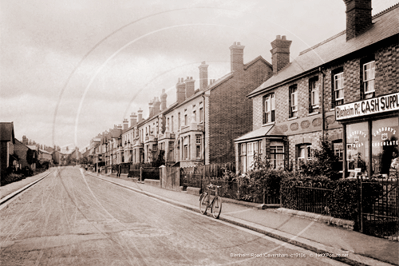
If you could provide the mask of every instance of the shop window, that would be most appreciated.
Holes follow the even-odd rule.
[[[196,158],[199,159],[201,158],[201,135],[196,135]]]
[[[350,176],[354,176],[356,170],[360,172],[357,174],[368,178],[369,152],[368,129],[368,122],[363,122],[359,123],[350,124],[346,125],[346,149],[347,159],[346,157],[347,164],[347,168],[350,174]]]
[[[271,168],[276,169],[284,169],[284,143],[282,142],[271,142],[270,145],[270,164]]]
[[[294,85],[289,88],[289,117],[297,117],[298,107],[298,102],[297,89],[297,85]]]
[[[319,107],[319,88],[317,85],[318,78],[316,77],[309,80],[309,90],[310,100],[309,113],[317,112]]]
[[[343,68],[340,68],[332,72],[333,74],[332,78],[333,98],[333,107],[340,105],[342,105],[344,102],[344,75]]]
[[[390,176],[390,172],[394,172],[399,171],[399,164],[398,139],[399,133],[398,118],[389,118],[385,119],[372,121],[372,170],[373,175],[380,176],[385,178]]]
[[[263,97],[263,111],[264,109],[263,118],[263,124],[265,124],[270,123],[275,121],[275,97],[274,93],[270,94],[269,94]]]
[[[374,60],[363,64],[363,70],[362,74],[363,78],[363,94],[365,99],[366,99],[374,97],[375,87],[375,62]]]

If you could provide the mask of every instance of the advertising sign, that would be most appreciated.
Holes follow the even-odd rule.
[[[352,103],[341,105],[335,107],[336,121],[352,118],[379,113],[387,112],[392,111],[399,110],[399,93],[395,93],[386,95],[364,100]]]

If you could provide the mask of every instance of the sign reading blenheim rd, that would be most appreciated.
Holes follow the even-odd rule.
[[[395,93],[386,95],[364,100],[343,105],[335,107],[336,120],[342,120],[357,117],[379,113],[392,111],[399,110],[399,93]]]

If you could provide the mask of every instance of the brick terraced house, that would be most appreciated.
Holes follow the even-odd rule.
[[[285,36],[278,36],[272,43],[273,76],[247,95],[253,102],[253,131],[235,139],[236,172],[247,172],[253,160],[254,152],[267,157],[274,168],[296,169],[300,160],[312,160],[312,150],[318,146],[318,141],[321,136],[331,141],[335,152],[342,162],[342,171],[344,176],[352,175],[355,169],[363,176],[388,176],[398,158],[399,114],[399,4],[375,15],[371,16],[371,0],[345,0],[347,21],[346,30],[304,51],[293,61],[289,63],[289,50],[291,43]]]
[[[136,160],[132,162],[150,162],[158,157],[159,152],[163,151],[166,164],[171,165],[178,163],[182,167],[200,164],[221,163],[234,162],[234,139],[252,129],[252,101],[244,97],[255,89],[271,76],[272,68],[268,62],[260,56],[245,64],[243,56],[244,46],[239,43],[234,43],[230,48],[231,72],[217,80],[208,81],[208,65],[203,61],[199,67],[199,88],[195,90],[195,80],[191,77],[179,78],[176,87],[176,102],[166,109],[166,95],[163,91],[160,101],[157,97],[150,104],[150,117],[136,124],[138,135],[133,144],[142,149],[144,161]]]

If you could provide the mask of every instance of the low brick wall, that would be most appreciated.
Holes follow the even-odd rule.
[[[144,182],[146,185],[152,185],[150,186],[160,187],[160,180],[149,179],[145,179]]]
[[[200,188],[192,187],[187,187],[186,191],[187,191],[188,194],[196,195],[200,195]]]

